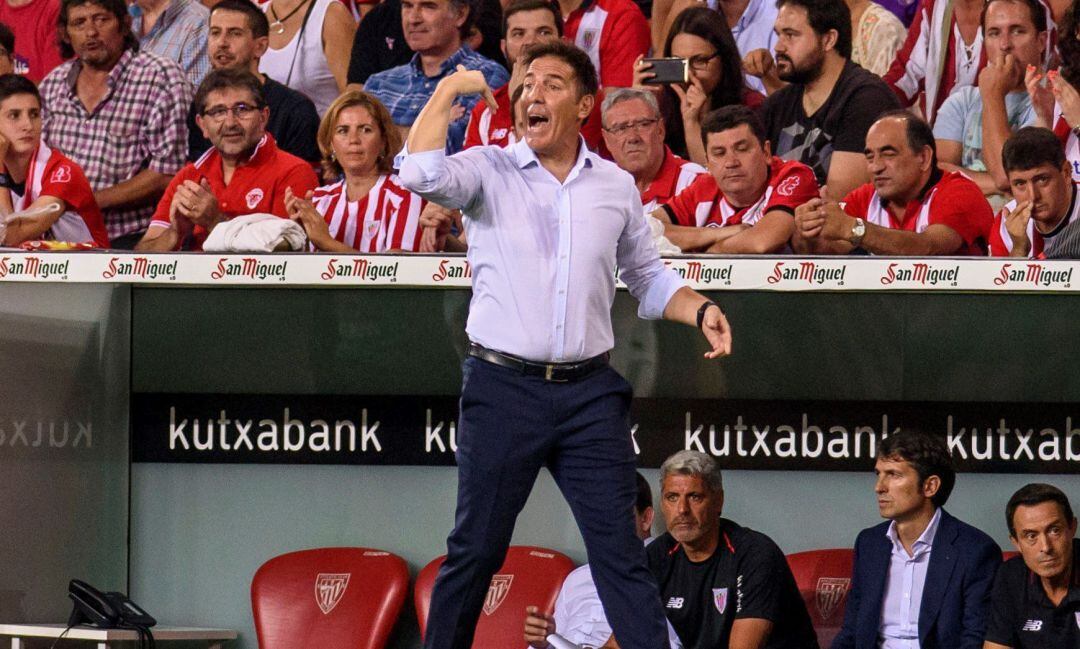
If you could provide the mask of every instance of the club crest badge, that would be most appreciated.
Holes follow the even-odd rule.
[[[483,612],[489,616],[495,613],[508,595],[514,575],[507,575],[495,574],[492,579],[490,586],[483,605]]]
[[[50,178],[50,182],[55,183],[68,183],[71,179],[71,173],[69,165],[59,165],[54,171]]]
[[[840,604],[844,599],[850,587],[850,578],[835,578],[823,577],[818,579],[815,592],[817,609],[822,621],[827,621],[838,608]]]
[[[388,50],[393,50],[395,42],[395,39],[391,37],[385,37],[385,42]]]
[[[791,196],[800,183],[800,177],[792,175],[794,176],[790,176],[780,183],[776,190],[779,195],[784,196]]]
[[[264,197],[264,193],[262,189],[256,188],[248,192],[245,197],[246,202],[248,209],[254,209]]]
[[[588,51],[592,50],[598,41],[599,31],[595,29],[587,29],[582,31],[582,49]]]
[[[316,600],[321,611],[325,614],[329,614],[338,604],[341,600],[350,580],[351,573],[319,573],[315,585],[315,592]]]
[[[714,603],[719,613],[722,614],[725,612],[728,601],[728,588],[716,588],[712,589],[714,599]]]

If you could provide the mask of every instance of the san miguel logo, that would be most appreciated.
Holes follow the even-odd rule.
[[[26,256],[13,261],[10,256],[0,257],[0,278],[11,277],[20,277],[40,279],[66,279],[69,271],[69,261],[48,262],[37,256]]]
[[[504,601],[510,590],[514,575],[509,575],[495,574],[492,579],[490,586],[483,605],[483,612],[489,616],[495,613],[495,612]]]
[[[908,284],[929,285],[947,284],[953,286],[957,286],[960,269],[959,265],[946,267],[936,266],[926,263],[890,263],[885,273],[880,279],[880,283],[887,286],[896,283]]]
[[[373,262],[365,257],[354,257],[345,261],[335,258],[329,258],[326,269],[320,276],[322,280],[329,281],[339,278],[354,278],[373,281],[383,278],[390,282],[396,282],[398,273],[399,262],[389,263],[381,263]]]
[[[704,284],[710,284],[716,282],[725,285],[731,285],[733,274],[733,264],[721,265],[712,265],[698,261],[668,261],[667,264],[686,281]]]
[[[442,259],[439,263],[438,269],[432,276],[432,280],[436,282],[441,282],[450,279],[472,278],[471,266],[468,261],[463,260],[459,261],[446,259]]]
[[[321,611],[325,614],[329,614],[340,602],[347,588],[351,575],[350,573],[319,573],[315,585],[315,592],[316,600]]]
[[[817,608],[822,621],[828,621],[845,597],[850,587],[850,578],[835,578],[823,577],[818,579],[815,591]]]
[[[211,279],[220,280],[227,277],[244,277],[261,280],[274,279],[285,281],[285,275],[288,262],[284,261],[271,264],[263,262],[255,258],[246,258],[236,261],[224,257],[219,259],[215,270],[211,272]]]
[[[1028,263],[1017,266],[1010,263],[1004,263],[1001,268],[998,275],[994,280],[994,284],[998,286],[1017,285],[1025,285],[1047,287],[1069,288],[1071,284],[1071,277],[1074,270],[1071,266],[1067,269],[1054,270],[1041,263]]]
[[[847,264],[823,266],[814,261],[804,261],[795,263],[781,262],[776,263],[771,274],[767,278],[768,284],[778,284],[782,282],[792,282],[822,285],[829,283],[843,287],[847,268]]]
[[[145,257],[138,257],[122,260],[118,257],[112,257],[109,261],[107,267],[102,273],[103,279],[111,279],[117,277],[136,277],[144,279],[155,279],[159,277],[166,277],[170,279],[176,279],[178,261],[163,263],[154,262]]]

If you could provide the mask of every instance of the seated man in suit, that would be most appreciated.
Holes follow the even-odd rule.
[[[984,533],[952,517],[942,509],[955,484],[955,471],[943,439],[924,434],[902,432],[885,438],[879,446],[875,468],[877,479],[875,487],[880,515],[889,521],[862,531],[856,540],[853,573],[842,629],[832,645],[833,649],[865,649],[915,646],[924,649],[980,649],[986,629],[990,594],[995,574],[1001,563],[1001,549]]]

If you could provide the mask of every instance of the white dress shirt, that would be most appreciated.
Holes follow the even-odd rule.
[[[610,350],[614,344],[610,313],[615,291],[615,269],[639,303],[639,317],[660,319],[669,300],[685,282],[661,261],[642,211],[640,197],[631,175],[589,151],[581,139],[577,160],[563,184],[543,167],[525,140],[506,147],[475,147],[448,157],[441,150],[413,153],[404,150],[397,160],[404,187],[444,207],[462,210],[469,246],[467,256],[473,275],[473,288],[466,330],[472,343],[538,362],[571,362],[590,358]]]
[[[893,544],[883,600],[879,642],[880,649],[920,649],[918,623],[925,582],[932,546],[941,517],[940,507],[935,512],[928,526],[912,546],[912,556],[908,553],[898,538],[895,521],[890,524],[886,534]]]

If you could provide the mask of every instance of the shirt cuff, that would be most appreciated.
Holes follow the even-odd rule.
[[[409,152],[406,144],[396,157],[394,162],[399,171],[399,177],[407,189],[414,192],[421,192],[432,189],[437,183],[445,167],[446,154],[444,148],[416,153]]]
[[[662,272],[656,276],[649,286],[644,297],[639,304],[638,314],[640,318],[653,320],[662,318],[667,305],[675,293],[686,284],[683,278],[671,268],[665,266]]]

